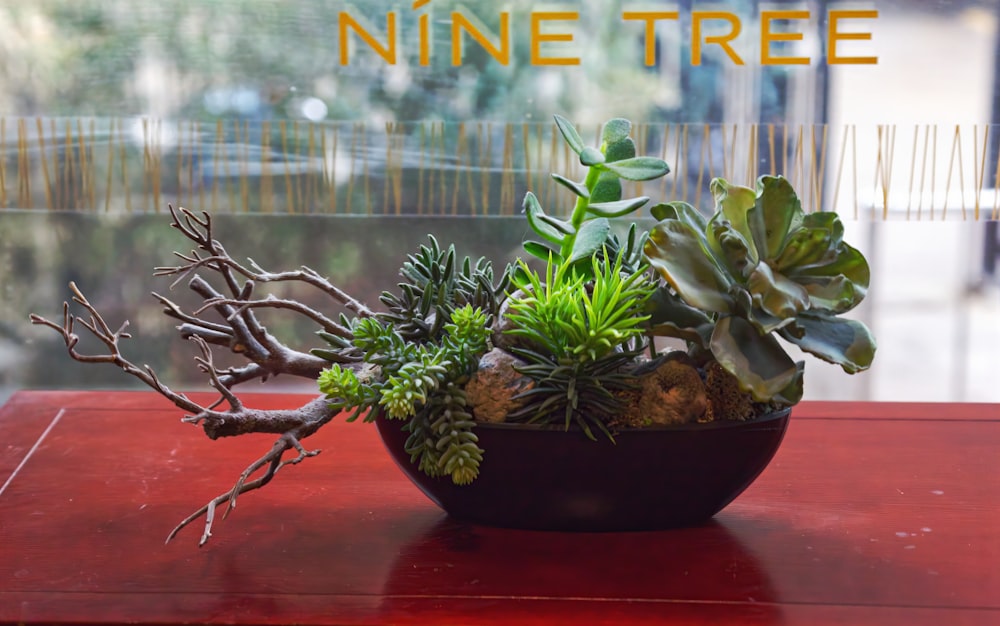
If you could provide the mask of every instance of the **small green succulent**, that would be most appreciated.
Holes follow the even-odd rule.
[[[573,265],[585,273],[590,269],[590,259],[606,247],[614,258],[622,249],[625,270],[631,272],[636,271],[641,263],[642,240],[636,236],[636,226],[632,225],[625,246],[612,233],[610,219],[632,214],[650,201],[646,196],[623,199],[621,180],[646,181],[661,177],[670,172],[669,166],[660,158],[636,155],[636,145],[630,136],[631,122],[620,118],[612,119],[603,125],[600,147],[586,146],[575,127],[567,120],[557,115],[554,120],[565,142],[578,156],[581,164],[587,168],[586,180],[578,182],[554,173],[552,178],[576,195],[575,206],[567,219],[560,219],[545,213],[536,196],[529,191],[525,196],[522,206],[531,229],[544,241],[529,240],[524,242],[526,252],[547,262],[551,256],[559,265]]]
[[[543,241],[525,241],[525,251],[547,262],[544,277],[533,272],[522,262],[512,276],[521,289],[511,296],[506,320],[513,326],[504,332],[528,344],[510,350],[528,363],[516,370],[534,380],[534,386],[519,397],[524,406],[506,419],[510,421],[576,424],[592,439],[594,427],[611,436],[604,423],[621,408],[616,394],[634,386],[634,379],[625,370],[647,344],[644,336],[648,326],[645,305],[657,287],[642,256],[644,239],[633,222],[623,243],[613,232],[611,220],[634,213],[650,201],[644,196],[623,200],[621,180],[646,181],[668,174],[669,166],[657,157],[637,156],[629,121],[617,117],[603,125],[600,147],[586,146],[574,126],[559,115],[554,120],[565,142],[588,170],[582,183],[554,173],[552,177],[577,197],[569,218],[559,219],[545,213],[532,192],[525,195],[524,209],[529,225]]]
[[[384,292],[380,299],[388,309],[373,316],[341,321],[350,331],[350,337],[319,333],[330,345],[328,349],[317,349],[312,352],[332,362],[318,377],[319,388],[333,408],[350,411],[346,421],[354,421],[364,414],[367,422],[381,416],[405,421],[404,429],[410,433],[405,446],[413,461],[429,476],[449,476],[455,484],[467,484],[476,478],[484,454],[473,431],[475,423],[466,406],[464,384],[476,369],[480,358],[491,346],[492,325],[510,281],[506,271],[495,283],[491,265],[486,259],[458,261],[453,245],[443,250],[431,236],[430,243],[408,257],[400,271],[404,281],[399,284],[399,293]],[[361,361],[371,366],[358,372],[340,364]]]
[[[659,333],[685,338],[697,349],[706,350],[758,400],[792,405],[802,397],[802,362],[795,363],[776,339],[775,334],[824,360],[837,364],[850,374],[869,368],[876,349],[874,338],[862,322],[836,317],[856,307],[864,299],[871,273],[863,254],[843,241],[844,229],[837,214],[829,212],[804,213],[791,185],[784,177],[762,176],[755,190],[716,179],[710,183],[717,210],[709,220],[685,202],[659,204],[650,211],[659,220],[645,244],[646,259],[667,280],[671,289],[658,295],[653,321]]]
[[[604,423],[621,408],[614,393],[633,388],[634,378],[626,373],[626,368],[645,347],[646,314],[645,305],[657,285],[647,272],[623,272],[621,254],[612,262],[606,249],[591,259],[590,271],[585,274],[576,272],[568,265],[557,266],[551,257],[543,278],[522,264],[524,279],[519,293],[511,297],[506,319],[514,325],[505,334],[522,339],[524,345],[509,348],[528,364],[516,369],[533,379],[536,384],[518,398],[524,402],[521,409],[508,416],[508,421],[578,424],[589,437],[594,438],[592,426],[609,435]]]

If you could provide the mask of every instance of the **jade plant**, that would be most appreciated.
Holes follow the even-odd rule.
[[[648,197],[623,198],[623,181],[649,181],[670,172],[663,159],[638,155],[628,120],[615,119],[604,124],[597,146],[588,146],[571,123],[557,115],[556,128],[583,168],[583,180],[552,174],[571,201],[569,210],[545,210],[534,193],[526,193],[522,209],[533,236],[524,242],[525,256],[495,273],[489,259],[460,258],[453,243],[442,247],[434,237],[403,261],[398,286],[382,293],[378,306],[370,308],[310,268],[275,273],[232,257],[215,237],[211,216],[171,207],[172,225],[198,249],[154,273],[182,280],[204,301],[192,311],[154,293],[183,336],[197,344],[196,363],[220,398],[211,404],[199,403],[165,385],[151,368],[134,365],[121,351],[128,323],[114,330],[74,284],[73,300],[87,315],[79,319],[66,303],[60,323],[33,314],[30,321],[57,330],[76,361],[110,363],[141,380],[186,412],[185,421],[200,425],[211,439],[261,431],[279,436],[271,448],[246,468],[234,485],[182,521],[167,539],[197,519],[205,519],[202,544],[210,537],[217,505],[231,511],[240,495],[269,483],[279,469],[317,454],[301,442],[339,415],[346,421],[397,420],[408,434],[405,450],[424,473],[462,486],[474,482],[489,458],[475,431],[486,422],[527,423],[612,445],[621,429],[728,420],[751,420],[796,403],[802,397],[803,365],[786,354],[782,340],[854,373],[870,367],[876,345],[862,323],[837,317],[858,305],[869,286],[869,268],[863,256],[843,241],[844,228],[835,213],[805,213],[786,178],[762,176],[754,190],[717,179],[710,184],[716,207],[709,215],[684,202],[651,203]],[[281,411],[248,408],[232,389],[248,381],[268,379],[281,373],[317,380],[319,395],[301,407]],[[321,345],[307,352],[291,349],[267,331],[256,315],[262,309],[281,309],[314,322]],[[260,293],[268,283],[303,282],[327,298],[329,309]],[[98,338],[107,349],[98,355],[80,351],[79,325]],[[216,365],[213,353],[221,348],[247,359],[241,367]],[[683,341],[684,349],[657,349],[659,336]],[[645,208],[653,220],[634,218]]]

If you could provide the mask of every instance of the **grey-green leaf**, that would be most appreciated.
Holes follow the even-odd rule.
[[[560,244],[563,240],[564,234],[552,225],[540,218],[544,213],[536,197],[533,193],[527,192],[523,204],[523,208],[530,226],[538,235],[553,243]]]
[[[631,130],[631,122],[623,118],[614,118],[605,123],[602,132],[602,143],[608,144],[612,144],[627,138]]]
[[[719,320],[713,333],[710,345],[714,357],[728,371],[736,376],[742,386],[753,395],[754,399],[761,402],[766,402],[788,388],[798,374],[798,367],[773,336],[760,334],[754,326],[742,318],[731,316],[726,316]]]
[[[622,195],[622,186],[619,177],[613,173],[606,171],[600,173],[596,183],[590,193],[590,198],[591,204],[596,203],[612,202],[620,200]]]
[[[551,173],[552,178],[565,187],[572,191],[575,195],[589,200],[590,194],[585,185],[571,180],[556,173]]]
[[[528,240],[523,243],[523,248],[530,254],[535,257],[547,262],[550,256],[558,263],[562,263],[562,257],[558,252],[539,242]]]
[[[587,146],[583,148],[579,153],[580,161],[582,165],[589,167],[602,164],[605,162],[605,156],[596,148]]]
[[[605,243],[610,232],[610,222],[602,217],[584,222],[577,234],[569,259],[569,263],[574,263],[580,260],[592,257]]]
[[[643,196],[635,198],[627,199],[611,202],[590,203],[587,208],[588,212],[600,217],[612,218],[629,214],[642,207],[649,201],[648,197]]]
[[[604,163],[602,167],[627,180],[638,181],[652,180],[663,176],[670,172],[669,166],[661,159],[654,157],[642,156],[617,161]]]
[[[585,145],[581,137],[575,127],[566,119],[559,115],[554,115],[554,119],[557,126],[564,139],[571,149],[579,155],[584,149]]]

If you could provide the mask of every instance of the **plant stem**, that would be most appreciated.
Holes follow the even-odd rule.
[[[563,240],[560,253],[564,259],[568,259],[571,255],[575,242],[577,234],[585,219],[590,202],[589,198],[578,197],[571,218],[571,224],[573,228],[573,233],[566,236]],[[601,171],[598,167],[589,167],[588,172],[584,184],[588,191],[588,194],[592,192],[598,181]]]

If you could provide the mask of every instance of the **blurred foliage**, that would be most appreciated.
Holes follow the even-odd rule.
[[[662,88],[642,64],[641,27],[621,21],[619,4],[566,3],[559,10],[579,10],[578,22],[552,22],[552,28],[573,30],[580,67],[533,67],[530,62],[530,13],[538,8],[535,0],[514,0],[501,6],[483,1],[436,0],[414,12],[407,3],[373,0],[351,4],[318,0],[230,0],[135,2],[104,0],[41,0],[30,3],[7,3],[0,8],[0,83],[12,86],[0,91],[0,112],[14,115],[153,116],[204,120],[220,113],[257,118],[295,118],[302,98],[315,97],[326,103],[330,119],[448,119],[545,120],[554,110],[601,119],[601,109],[636,118],[650,118],[654,92]],[[378,40],[384,41],[387,11],[398,10],[399,60],[392,66],[359,41],[347,66],[339,63],[338,14],[343,10],[368,25]],[[451,63],[451,13],[456,9],[485,27],[490,37],[500,32],[500,10],[510,11],[511,60],[503,66],[468,35],[463,36],[464,61],[457,67]],[[419,65],[418,19],[425,14],[430,16],[432,46],[429,66]],[[227,111],[220,98],[238,100]]]
[[[556,111],[576,121],[596,124],[613,115],[644,121],[722,122],[753,112],[761,120],[780,121],[788,109],[787,80],[790,69],[803,76],[823,69],[781,66],[740,68],[740,74],[759,83],[753,104],[725,91],[733,67],[720,46],[704,45],[701,66],[691,67],[691,10],[683,9],[679,21],[658,24],[655,67],[646,67],[644,24],[622,19],[623,3],[591,3],[575,0],[549,6],[533,0],[511,0],[500,5],[484,0],[433,0],[417,10],[393,0],[354,2],[315,0],[161,0],[155,3],[120,0],[40,0],[0,4],[0,115],[149,116],[207,121],[224,117],[251,119],[302,119],[302,102],[313,97],[323,104],[326,119],[384,121],[432,119],[457,120],[545,121]],[[579,66],[548,66],[531,64],[531,13],[544,10],[578,11],[578,20],[546,22],[542,31],[573,32],[572,44],[546,44],[546,56],[579,56]],[[396,12],[398,62],[391,66],[356,36],[349,64],[340,64],[339,16],[343,11],[360,22],[380,42],[386,41],[387,13]],[[462,35],[463,60],[460,66],[452,65],[452,15],[456,10],[477,26],[495,43],[500,34],[501,11],[510,13],[510,61],[502,65],[467,33]],[[753,59],[758,0],[731,0],[724,8],[740,16],[745,34],[738,44],[747,59]],[[429,18],[430,63],[420,66],[420,16]],[[808,0],[804,5],[819,16],[827,0]],[[726,97],[741,99],[727,113]]]

